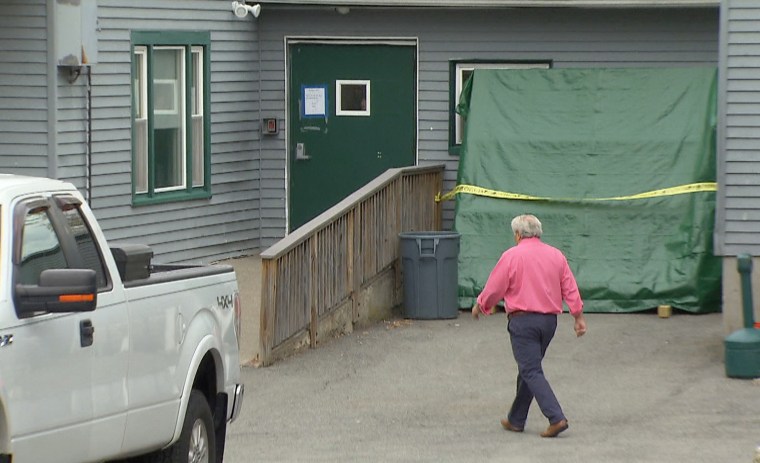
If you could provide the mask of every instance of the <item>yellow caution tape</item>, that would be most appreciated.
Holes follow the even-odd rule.
[[[469,194],[500,199],[536,201],[617,201],[641,199],[677,195],[700,192],[712,192],[717,191],[717,182],[702,182],[683,185],[640,193],[632,195],[598,198],[557,198],[536,196],[493,190],[472,185],[462,184],[458,185],[451,191],[441,196],[440,192],[435,198],[436,202],[446,201],[453,198],[458,194]]]

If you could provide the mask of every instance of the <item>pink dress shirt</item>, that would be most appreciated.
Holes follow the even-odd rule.
[[[572,315],[582,314],[583,304],[575,279],[564,255],[560,250],[542,242],[539,238],[522,238],[517,245],[504,252],[489,276],[485,286],[477,299],[481,312],[485,313],[503,299],[508,313],[522,311],[556,314],[562,313],[562,300],[566,302]]]

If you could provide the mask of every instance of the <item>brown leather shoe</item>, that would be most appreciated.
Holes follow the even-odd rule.
[[[542,438],[543,437],[551,438],[556,437],[562,432],[568,429],[569,425],[566,419],[563,419],[558,422],[550,425],[544,432],[540,434]]]
[[[523,428],[520,428],[513,425],[507,420],[509,419],[501,419],[500,421],[503,428],[506,430],[513,432],[519,433],[523,432]]]

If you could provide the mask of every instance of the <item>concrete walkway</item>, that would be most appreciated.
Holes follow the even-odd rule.
[[[538,437],[547,423],[534,403],[524,434],[505,433],[498,423],[512,398],[516,369],[506,334],[506,321],[503,312],[474,322],[466,311],[458,319],[426,321],[395,319],[358,331],[264,368],[253,368],[258,358],[261,266],[258,255],[224,261],[236,268],[244,311],[241,349],[246,398],[240,419],[228,428],[226,463],[327,461],[332,462],[585,462],[751,462],[760,440],[760,381],[726,378],[723,360],[723,326],[720,314],[692,315],[677,313],[665,320],[654,314],[588,314],[589,334],[577,340],[573,334],[571,317],[564,315],[543,365],[570,422],[570,429],[554,441]]]
[[[751,462],[760,439],[760,382],[726,378],[723,363],[723,331],[720,314],[698,315],[677,314],[662,320],[655,314],[588,314],[589,332],[583,339],[574,337],[571,316],[561,316],[559,329],[543,365],[568,418],[571,428],[555,440],[537,436],[548,425],[534,403],[524,434],[504,432],[498,422],[512,398],[516,368],[505,331],[506,319],[503,312],[475,322],[465,311],[455,320],[416,321],[396,319],[353,333],[265,368],[243,368],[247,396],[240,419],[228,427],[226,463],[267,462],[591,462]]]

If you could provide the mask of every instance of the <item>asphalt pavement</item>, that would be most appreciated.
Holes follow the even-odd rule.
[[[563,315],[544,362],[544,370],[567,415],[570,428],[554,440],[539,437],[548,424],[534,402],[524,434],[505,432],[499,424],[513,397],[517,369],[509,346],[504,312],[474,321],[466,311],[456,319],[428,321],[393,319],[347,335],[264,368],[244,367],[246,395],[241,417],[229,426],[225,463],[272,462],[605,462],[752,462],[760,439],[760,381],[726,378],[724,367],[723,328],[720,314],[693,315],[676,312],[669,318],[659,318],[656,313],[626,314],[587,314],[588,335],[576,339],[571,316]]]

